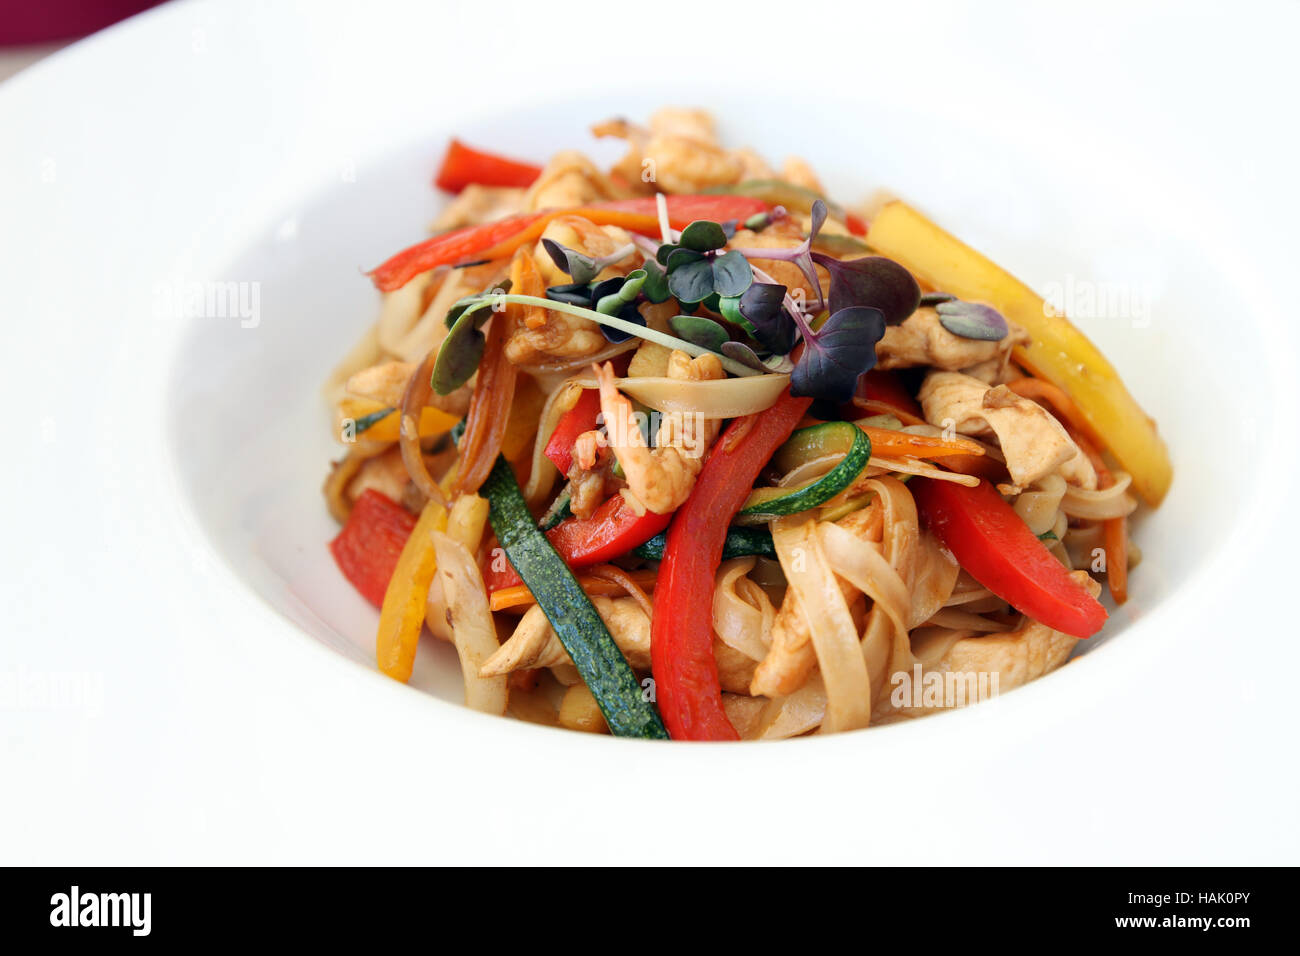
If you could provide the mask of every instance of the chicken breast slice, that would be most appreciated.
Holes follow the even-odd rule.
[[[1011,479],[1021,489],[1054,472],[1059,472],[1069,483],[1090,490],[1098,486],[1095,469],[1054,416],[1040,405],[1017,395],[1004,385],[992,387],[976,378],[952,371],[933,371],[926,376],[918,395],[927,423],[970,436],[996,436],[1005,459]]]

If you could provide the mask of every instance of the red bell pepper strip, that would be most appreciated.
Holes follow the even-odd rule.
[[[377,607],[382,606],[386,590],[404,546],[418,519],[400,505],[372,487],[364,491],[357,499],[345,525],[329,546],[339,568],[360,594]]]
[[[1054,557],[987,480],[982,480],[975,488],[935,479],[915,478],[908,484],[922,518],[963,567],[980,583],[1021,612],[1051,628],[1082,639],[1099,631],[1108,617],[1104,607],[1069,576],[1070,572]]]
[[[435,180],[435,186],[448,192],[457,193],[470,184],[489,186],[527,188],[541,175],[542,168],[534,164],[522,162],[472,148],[456,139],[452,138]]]
[[[648,197],[597,203],[582,207],[522,214],[479,226],[466,227],[435,236],[396,254],[369,274],[380,291],[391,291],[404,285],[415,276],[439,266],[504,258],[526,243],[538,239],[551,220],[561,215],[579,215],[599,225],[615,225],[631,231],[654,236],[660,233],[655,199]],[[731,219],[743,220],[767,208],[764,202],[749,197],[717,195],[680,195],[667,197],[670,225],[679,230],[698,218],[724,222]]]
[[[749,494],[761,470],[803,417],[812,399],[792,397],[787,390],[773,407],[762,413],[734,420],[712,448],[688,500],[677,512],[667,536],[656,588],[651,628],[651,658],[659,710],[672,739],[709,740],[735,740],[739,737],[722,708],[720,683],[713,648],[712,606],[714,583],[730,521]]]
[[[867,223],[860,217],[852,213],[846,213],[845,226],[852,235],[859,237],[864,237],[867,233]]]
[[[666,528],[673,514],[658,514],[648,511],[639,516],[621,495],[616,494],[606,501],[588,518],[568,518],[544,534],[571,570],[603,563],[628,552],[649,540]],[[485,587],[489,593],[522,583],[517,573],[508,563],[498,570],[497,562],[491,561],[485,576]]]
[[[582,434],[596,428],[600,407],[599,391],[595,389],[583,389],[576,404],[561,417],[544,450],[544,455],[555,464],[562,475],[567,475],[572,462],[572,452],[575,441]]]

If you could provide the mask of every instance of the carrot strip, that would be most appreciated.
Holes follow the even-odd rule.
[[[496,590],[489,595],[490,607],[493,612],[533,605],[535,599],[527,586],[522,584]],[[594,596],[618,596],[625,593],[625,589],[617,583],[606,578],[585,575],[578,577],[578,582],[585,592]],[[627,577],[644,590],[653,590],[657,577],[657,571],[642,570],[629,572]]]
[[[857,397],[852,400],[852,404],[870,415],[891,415],[897,418],[905,425],[923,425],[928,423],[921,417],[882,400]]]
[[[867,426],[859,424],[859,428],[870,438],[873,457],[899,458],[908,457],[933,459],[951,456],[984,456],[984,448],[977,443],[966,439],[944,439]]]
[[[1127,601],[1128,542],[1128,520],[1126,515],[1102,521],[1103,545],[1106,556],[1106,573],[1108,587],[1115,602],[1120,605]],[[1067,419],[1064,423],[1067,432],[1083,454],[1090,460],[1097,474],[1099,487],[1104,489],[1113,485],[1115,481],[1114,477],[1096,446],[1084,432],[1075,428]],[[1062,411],[1061,418],[1066,417]]]

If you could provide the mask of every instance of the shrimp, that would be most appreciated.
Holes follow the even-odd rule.
[[[646,444],[630,401],[617,391],[612,365],[594,366],[600,387],[602,415],[608,431],[608,442],[624,472],[628,485],[624,493],[646,509],[659,514],[671,513],[685,502],[702,467],[705,452],[716,438],[720,428],[720,420],[677,412],[665,415],[656,436],[656,448],[650,449]],[[725,375],[717,357],[709,353],[692,359],[684,352],[674,351],[670,357],[667,377],[683,381],[719,380]]]

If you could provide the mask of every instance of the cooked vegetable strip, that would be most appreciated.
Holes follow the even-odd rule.
[[[450,143],[435,181],[436,187],[451,192],[459,192],[470,184],[504,187],[528,187],[543,173],[541,167],[475,149],[453,138]]]
[[[858,424],[860,429],[870,438],[872,453],[884,458],[907,457],[938,459],[957,455],[972,456],[984,456],[983,447],[976,442],[966,439],[944,439]]]
[[[490,595],[489,600],[492,611],[501,611],[519,607],[526,607],[535,603],[535,598],[526,585],[521,584],[493,591]],[[587,575],[580,575],[576,577],[583,590],[590,596],[618,596],[625,593],[625,588],[616,582],[604,578]],[[630,580],[645,591],[653,591],[657,581],[657,571],[629,571]]]
[[[461,492],[474,492],[481,486],[497,457],[507,427],[517,379],[517,371],[506,355],[505,346],[515,322],[514,309],[508,307],[491,318],[479,374],[466,421],[465,433],[460,441],[460,469],[455,488]],[[511,271],[511,288],[517,288],[526,283],[536,293],[541,283],[531,256],[524,250],[513,261]]]
[[[600,395],[596,389],[582,389],[575,405],[562,415],[545,447],[545,454],[557,467],[561,475],[566,475],[571,465],[573,446],[579,435],[596,428],[597,417],[600,413]]]
[[[737,514],[744,522],[763,521],[808,510],[825,503],[846,490],[868,465],[873,453],[872,442],[862,430],[847,422],[829,422],[797,430],[776,454],[773,461],[779,471],[797,474],[796,469],[809,465],[814,467],[839,455],[839,460],[820,477],[773,488],[756,488],[749,494]]]
[[[1069,394],[1096,435],[1105,436],[1107,446],[1131,476],[1139,493],[1154,507],[1162,500],[1172,480],[1172,466],[1168,452],[1153,423],[1126,389],[1115,369],[1086,336],[1061,315],[1056,315],[1039,296],[1010,274],[899,200],[887,204],[871,225],[868,240],[873,249],[904,264],[920,279],[961,299],[986,302],[1028,331],[1032,344],[1015,350],[1016,360]]]
[[[482,489],[490,504],[490,522],[506,555],[537,601],[597,703],[614,735],[663,739],[668,736],[653,706],[643,698],[642,688],[589,599],[570,570],[535,525],[514,476],[504,459],[498,459]]]
[[[368,441],[398,441],[400,412],[394,407],[381,405],[377,402],[364,399],[344,398],[340,404],[340,413],[343,420],[351,419],[354,423],[356,439]],[[421,411],[418,434],[423,438],[442,434],[454,427],[458,420],[455,416],[434,407],[426,406]]]
[[[1057,560],[989,483],[982,481],[974,488],[928,479],[916,479],[908,486],[924,519],[965,570],[986,587],[1021,612],[1055,630],[1083,639],[1099,631],[1108,615],[1102,605],[1071,578],[1068,570]]]
[[[472,261],[503,259],[524,245],[538,240],[551,221],[561,215],[580,216],[597,225],[612,225],[651,236],[658,231],[658,218],[653,198],[612,201],[574,208],[522,214],[482,226],[462,228],[424,241],[390,258],[370,273],[375,284],[381,291],[394,291],[416,276],[439,266],[460,264]],[[673,228],[680,229],[698,219],[725,221],[733,219],[743,220],[767,208],[762,201],[745,197],[677,195],[668,197],[669,220]]]
[[[570,517],[544,533],[546,538],[572,570],[605,562],[625,554],[663,531],[672,519],[672,514],[657,514],[649,511],[639,515],[621,495],[613,495],[588,518]],[[520,584],[520,577],[511,568],[489,570],[486,581],[489,592]]]
[[[753,555],[772,557],[776,556],[770,532],[764,528],[754,527],[733,526],[728,529],[724,542],[722,553],[722,560]],[[630,552],[635,556],[657,561],[662,559],[666,543],[666,533],[662,532]]]
[[[812,399],[791,397],[787,391],[767,413],[733,421],[715,445],[687,502],[679,509],[668,534],[656,595],[651,642],[652,661],[658,698],[665,723],[674,739],[715,740],[739,739],[723,711],[717,665],[713,656],[712,603],[714,577],[720,562],[729,522],[749,493],[758,474],[777,448],[787,439],[810,405]]]
[[[376,644],[376,653],[379,670],[391,677],[404,682],[410,679],[420,632],[424,624],[427,595],[436,570],[436,561],[432,533],[446,528],[447,513],[441,504],[431,501],[424,508],[402,551],[383,598]]]
[[[1120,516],[1102,521],[1103,545],[1106,556],[1106,567],[1107,583],[1113,599],[1118,605],[1127,602],[1127,576],[1129,559],[1128,548],[1128,516]],[[1067,430],[1085,455],[1089,457],[1097,473],[1099,489],[1111,488],[1116,482],[1115,477],[1091,441],[1082,434],[1075,432],[1067,424]]]
[[[401,554],[416,522],[408,511],[375,489],[367,489],[357,500],[343,528],[330,544],[331,551],[340,569],[366,599],[376,606],[380,606]]]

